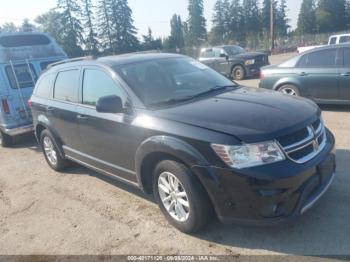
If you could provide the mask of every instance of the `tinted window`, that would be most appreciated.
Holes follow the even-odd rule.
[[[350,48],[345,48],[344,51],[344,66],[346,67],[350,67]]]
[[[20,86],[20,88],[33,87],[35,86],[35,83],[37,79],[37,76],[34,69],[33,65],[31,63],[29,66],[26,64],[23,64],[19,65],[14,65],[12,69],[12,66],[7,66],[6,69],[7,76],[10,83],[11,88],[16,89]],[[18,81],[18,86],[17,84]]]
[[[43,35],[33,34],[29,34],[31,35],[18,35],[6,36],[0,37],[0,45],[7,48],[12,47],[31,46],[42,45],[46,45],[50,44],[50,40],[47,36]]]
[[[108,75],[102,71],[96,70],[92,70],[88,69],[84,71],[83,92],[83,104],[95,106],[99,98],[104,97],[102,96],[116,95],[123,98],[123,95],[121,87],[117,85],[115,81]]]
[[[35,95],[45,98],[49,98],[52,84],[55,77],[55,74],[50,74],[43,76],[37,84],[35,91]]]
[[[350,36],[344,36],[340,37],[339,43],[346,43],[350,42]]]
[[[337,37],[336,39],[336,37],[332,37],[330,40],[329,44],[331,45],[336,44]]]
[[[336,64],[336,56],[337,50],[335,49],[331,49],[329,50],[324,50],[311,53],[302,57],[298,64],[299,67],[311,67],[315,68],[334,67]]]
[[[280,64],[279,67],[286,68],[290,68],[295,67],[300,58],[301,57],[297,56],[295,57],[294,57],[288,60],[287,61]]]
[[[68,71],[64,71],[59,73],[56,80],[55,85],[54,94],[54,98],[60,100],[70,102],[77,102],[78,87],[79,81],[79,70],[70,70]]]

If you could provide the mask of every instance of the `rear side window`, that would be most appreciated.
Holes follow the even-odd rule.
[[[6,72],[11,88],[16,89],[18,89],[18,85],[21,88],[34,87],[37,79],[37,76],[35,72],[34,68],[32,64],[22,64],[18,65],[14,65],[12,69],[12,66],[6,66]]]
[[[337,38],[336,37],[332,37],[329,42],[330,46],[331,45],[337,44],[336,43]]]
[[[122,88],[108,75],[104,72],[99,70],[89,69],[84,70],[83,90],[82,99],[83,104],[92,106],[96,106],[98,99],[102,97],[112,95],[116,95],[122,98],[124,97],[123,95]]]
[[[331,49],[327,50],[324,50],[311,53],[307,55],[304,55],[300,60],[298,64],[299,67],[320,68],[324,68],[337,66],[336,65],[336,61],[337,49]]]
[[[35,91],[35,95],[39,97],[45,98],[49,98],[51,89],[55,76],[55,74],[46,74],[48,75],[44,75],[37,84]]]
[[[79,70],[71,70],[67,71],[63,71],[59,73],[56,79],[54,91],[54,97],[55,99],[74,103],[78,102],[78,97],[79,75]]]
[[[345,48],[344,51],[344,65],[345,67],[349,67],[350,69],[350,48]]]
[[[341,36],[339,42],[340,43],[346,43],[350,42],[350,36]]]

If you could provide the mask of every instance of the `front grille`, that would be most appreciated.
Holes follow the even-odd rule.
[[[322,151],[326,144],[326,131],[322,119],[317,120],[308,126],[291,134],[278,138],[277,140],[281,146],[288,157],[295,162],[300,163],[304,163],[310,160],[316,156]]]
[[[261,56],[257,56],[255,59],[255,60],[257,64],[261,64],[265,65],[269,63],[268,58],[268,56],[264,55],[260,55]]]

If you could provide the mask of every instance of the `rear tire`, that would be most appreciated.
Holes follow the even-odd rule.
[[[169,160],[164,160],[157,165],[153,173],[153,190],[154,196],[162,212],[169,222],[172,225],[184,233],[193,233],[204,227],[209,221],[213,213],[211,203],[205,190],[197,179],[186,166],[178,162]]]
[[[238,65],[239,66],[235,66],[232,71],[232,78],[235,80],[239,80],[237,81],[244,80],[246,76],[246,74],[245,70],[242,66]]]
[[[295,86],[290,84],[286,84],[288,85],[284,85],[278,88],[278,91],[284,94],[294,96],[300,96],[300,92],[298,88],[298,87]]]
[[[9,147],[13,146],[14,142],[14,138],[12,136],[8,135],[3,132],[1,132],[1,143],[2,147],[6,148]]]
[[[69,164],[68,160],[65,159],[61,156],[54,139],[50,132],[47,130],[45,130],[41,132],[40,137],[40,143],[46,160],[50,167],[56,171],[62,171],[67,168]]]

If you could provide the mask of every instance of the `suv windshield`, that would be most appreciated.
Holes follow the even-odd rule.
[[[170,58],[168,59],[162,59],[124,65],[114,68],[120,76],[124,79],[146,106],[159,106],[193,99],[202,95],[208,95],[219,91],[223,91],[229,88],[237,85],[225,77],[206,66],[193,59],[187,58]]]
[[[225,52],[229,55],[231,56],[243,53],[245,52],[245,49],[241,48],[243,47],[237,46],[227,46],[225,47],[224,48]]]

